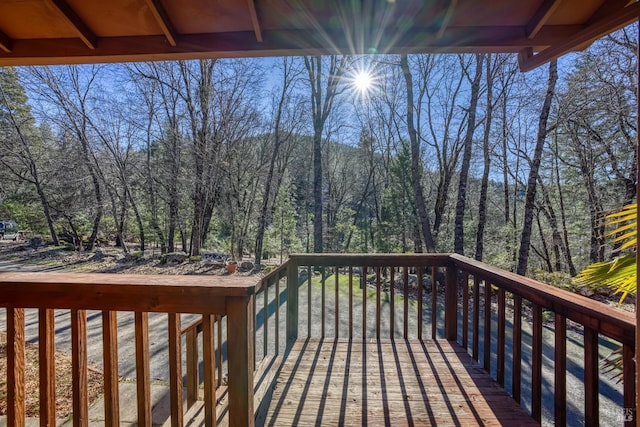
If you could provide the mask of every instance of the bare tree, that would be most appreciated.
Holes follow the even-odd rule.
[[[406,84],[407,96],[407,128],[409,135],[411,146],[411,178],[415,201],[416,203],[422,236],[428,252],[436,252],[435,242],[431,232],[431,227],[429,218],[427,214],[425,201],[422,186],[422,174],[420,142],[414,124],[414,108],[413,85],[413,78],[409,67],[407,55],[405,54],[400,56],[400,66],[403,72]]]
[[[327,59],[329,68],[323,72],[323,57],[317,56],[315,57],[304,57],[304,61],[308,74],[311,91],[311,105],[313,128],[313,181],[314,217],[313,222],[314,252],[323,253],[323,204],[322,141],[325,124],[333,108],[336,97],[340,93],[339,84],[348,60],[346,56],[331,56]]]
[[[538,130],[533,158],[531,162],[527,186],[524,213],[523,226],[521,237],[517,268],[517,273],[521,275],[526,275],[531,239],[532,225],[535,208],[535,204],[540,165],[542,158],[542,154],[547,134],[547,124],[551,107],[551,103],[555,93],[555,89],[558,76],[557,69],[557,61],[555,60],[549,64],[549,75],[547,84],[547,88],[543,104],[541,108],[538,124]]]
[[[474,54],[475,62],[475,72],[472,79],[469,74],[462,58],[460,59],[461,65],[467,77],[471,84],[471,92],[467,120],[467,126],[464,141],[463,158],[460,173],[458,188],[458,196],[456,206],[454,229],[454,251],[460,254],[464,254],[464,219],[467,194],[468,177],[471,159],[473,138],[476,126],[476,119],[477,107],[480,91],[480,83],[484,58],[482,54]]]

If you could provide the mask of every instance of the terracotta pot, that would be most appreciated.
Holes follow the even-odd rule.
[[[231,274],[236,272],[237,270],[237,263],[235,262],[230,262],[226,264],[226,269],[227,273]]]

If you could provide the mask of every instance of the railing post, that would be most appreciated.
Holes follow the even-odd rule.
[[[297,263],[290,259],[287,274],[287,316],[286,320],[287,328],[286,326],[287,334],[287,352],[289,351],[296,340],[298,336],[298,267]]]
[[[253,340],[254,336],[253,332],[255,320],[254,309],[254,294],[243,297],[228,297],[226,302],[227,312],[228,367],[229,413],[229,426],[254,426],[254,412],[253,357],[255,344]]]
[[[456,267],[451,262],[446,268],[445,295],[445,339],[452,341],[457,341],[457,319],[458,279],[458,272]]]

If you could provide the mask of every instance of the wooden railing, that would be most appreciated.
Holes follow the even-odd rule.
[[[582,296],[457,255],[452,255],[447,284],[449,298],[444,309],[452,322],[446,332],[446,339],[453,340],[459,338],[460,325],[463,333],[461,342],[464,347],[470,348],[465,332],[471,329],[473,340],[471,347],[472,356],[479,361],[478,338],[480,334],[480,313],[483,313],[484,355],[482,362],[484,369],[491,373],[493,359],[496,369],[496,379],[500,385],[505,386],[506,349],[510,345],[512,356],[512,395],[516,401],[521,402],[522,365],[522,320],[524,315],[531,319],[532,338],[531,353],[531,416],[540,423],[542,414],[543,342],[543,310],[552,313],[554,337],[554,366],[553,371],[554,422],[556,426],[567,425],[567,333],[568,321],[573,322],[583,336],[584,402],[584,425],[598,425],[600,407],[599,402],[600,361],[598,353],[599,338],[603,336],[616,341],[622,345],[623,368],[623,406],[618,414],[608,414],[630,425],[635,425],[635,336],[636,320],[634,314],[617,309]],[[505,332],[508,319],[506,312],[507,294],[512,302],[512,336],[508,343]],[[496,314],[496,328],[497,343],[495,353],[491,347],[493,324],[491,312]],[[457,297],[460,293],[462,297],[462,324],[456,321],[459,302]]]
[[[636,324],[634,315],[573,293],[550,286],[458,255],[440,254],[406,255],[345,255],[305,254],[291,256],[289,260],[287,298],[287,342],[290,346],[296,339],[305,337],[392,338],[425,338],[425,329],[430,330],[430,339],[443,338],[460,343],[516,400],[529,409],[532,417],[538,422],[542,421],[543,385],[553,391],[553,399],[550,405],[554,425],[567,425],[567,324],[583,338],[584,404],[583,423],[597,426],[600,415],[598,383],[600,379],[599,339],[605,337],[621,344],[623,351],[623,408],[608,416],[628,421],[635,412],[635,378],[634,345]],[[552,368],[543,367],[543,327],[556,335],[549,345],[554,348],[552,375],[543,375]],[[523,402],[523,363],[530,365],[531,375],[527,379],[529,402]],[[531,336],[530,350],[525,358],[523,350],[523,335]],[[554,322],[544,322],[543,313],[551,314]],[[300,311],[297,306],[306,298],[306,309]],[[512,372],[508,388],[505,379],[508,371]]]
[[[38,309],[39,334],[37,338],[39,346],[40,408],[41,425],[55,425],[55,351],[56,329],[54,314],[56,309],[70,309],[73,381],[73,425],[88,425],[87,374],[87,310],[101,310],[104,381],[105,425],[119,425],[117,312],[134,312],[137,390],[138,425],[151,426],[151,412],[149,352],[149,313],[166,313],[168,318],[169,376],[172,426],[183,426],[182,333],[192,342],[198,325],[181,330],[181,312],[203,315],[200,323],[203,339],[204,401],[206,425],[214,425],[216,416],[216,382],[220,382],[221,370],[216,381],[215,374],[214,325],[221,316],[227,317],[228,391],[229,424],[241,426],[253,424],[253,340],[255,279],[248,277],[174,276],[156,276],[60,273],[0,273],[0,306],[7,309],[7,391],[8,425],[23,426],[25,422],[25,307]],[[193,370],[193,346],[193,342],[187,348],[187,370]],[[194,398],[193,380],[187,379],[188,396]]]
[[[297,338],[313,337],[419,339],[442,338],[458,342],[539,421],[543,418],[543,386],[553,390],[552,419],[557,426],[567,424],[567,331],[583,336],[584,423],[596,426],[599,416],[599,339],[605,337],[621,343],[624,362],[623,381],[624,408],[634,408],[635,384],[634,344],[635,316],[592,300],[457,255],[441,254],[401,255],[304,255],[292,255],[288,261],[256,282],[252,277],[170,276],[148,276],[42,273],[0,273],[0,306],[7,309],[7,397],[9,425],[24,425],[25,308],[38,309],[40,368],[40,414],[43,425],[55,423],[55,309],[69,310],[72,348],[74,425],[87,425],[87,310],[101,310],[106,425],[115,425],[119,420],[117,312],[134,312],[139,425],[151,425],[149,353],[149,313],[167,313],[168,325],[171,425],[183,425],[182,335],[185,339],[187,408],[199,398],[200,383],[199,364],[203,365],[203,390],[207,425],[213,425],[216,415],[216,391],[220,392],[223,359],[227,359],[229,425],[254,425],[254,371],[261,362],[279,359]],[[201,319],[181,329],[181,313],[199,314]],[[545,344],[553,349],[553,366],[543,362]],[[273,376],[264,377],[264,388],[268,388],[279,365],[267,365]],[[555,333],[551,344],[543,340],[543,331]],[[522,347],[525,336],[531,339],[530,349]],[[523,365],[530,366],[531,375],[523,375]],[[543,320],[551,313],[553,322]]]

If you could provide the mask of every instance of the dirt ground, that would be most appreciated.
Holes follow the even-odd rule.
[[[59,247],[45,246],[33,248],[26,242],[0,241],[0,260],[14,263],[45,267],[52,270],[61,269],[68,271],[138,274],[167,274],[174,275],[197,274],[209,274],[216,275],[227,274],[223,262],[212,263],[200,260],[188,260],[182,263],[170,264],[165,264],[161,262],[159,251],[148,250],[142,255],[137,247],[132,247],[129,254],[125,254],[122,249],[112,246],[101,246],[90,252],[77,252],[64,249]],[[242,261],[238,261],[238,274],[252,274],[251,270],[239,268]]]

